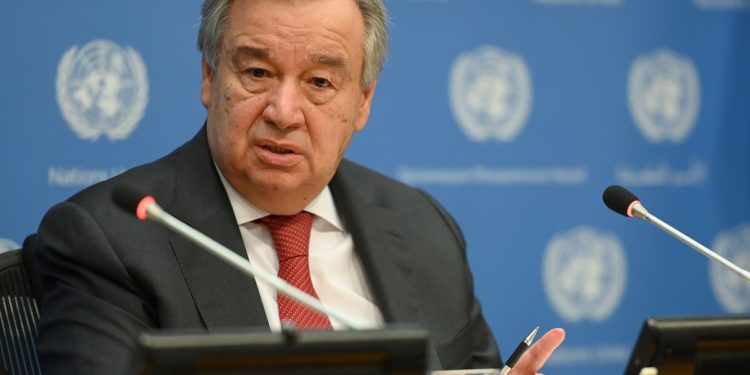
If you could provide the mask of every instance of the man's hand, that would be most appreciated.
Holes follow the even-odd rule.
[[[535,343],[521,356],[516,364],[508,375],[534,375],[540,370],[557,347],[563,342],[565,335],[565,331],[561,328],[554,328],[549,331]]]

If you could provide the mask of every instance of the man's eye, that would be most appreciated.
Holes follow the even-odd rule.
[[[312,79],[312,83],[317,87],[322,88],[328,87],[332,84],[327,79],[318,77],[316,77]]]
[[[251,76],[255,78],[265,78],[269,76],[269,72],[267,70],[259,68],[251,68],[246,70],[247,73]]]

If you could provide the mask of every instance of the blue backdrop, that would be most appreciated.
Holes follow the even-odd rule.
[[[750,262],[750,0],[440,0],[386,0],[392,20],[390,57],[379,83],[372,116],[366,129],[355,137],[347,157],[432,193],[454,214],[466,233],[477,290],[487,317],[506,353],[534,326],[567,328],[568,338],[544,372],[558,374],[621,373],[644,317],[655,315],[700,315],[750,312],[750,287],[644,222],[629,221],[608,211],[601,203],[601,190],[613,183],[625,185],[638,194],[651,211],[748,269]],[[199,101],[200,58],[195,46],[200,0],[107,2],[72,1],[0,3],[3,83],[0,93],[5,126],[0,127],[0,248],[12,248],[34,231],[47,208],[87,185],[164,154],[191,137],[201,125],[206,114]]]

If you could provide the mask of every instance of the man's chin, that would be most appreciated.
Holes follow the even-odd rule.
[[[272,214],[281,215],[290,215],[298,213],[302,210],[314,199],[318,196],[325,186],[316,187],[312,185],[304,184],[300,183],[299,180],[289,179],[278,179],[271,181],[262,180],[255,183],[251,195],[242,194],[248,201],[260,209]]]
[[[277,196],[282,198],[295,196],[306,195],[313,193],[316,195],[325,188],[325,183],[318,187],[313,184],[308,183],[307,179],[301,178],[297,175],[293,175],[286,173],[278,173],[271,176],[266,175],[261,178],[254,179],[252,185],[253,189],[262,194],[268,197],[272,197]]]

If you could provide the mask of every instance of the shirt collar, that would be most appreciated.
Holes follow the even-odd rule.
[[[226,191],[238,225],[243,225],[271,214],[260,209],[239,194],[225,178],[217,165],[216,168],[217,172]],[[344,231],[343,223],[336,209],[332,194],[329,187],[325,186],[324,190],[303,209],[321,218],[341,231]]]

